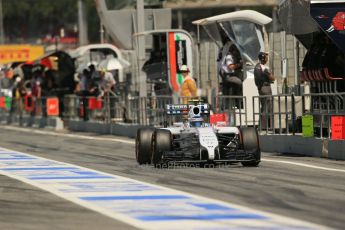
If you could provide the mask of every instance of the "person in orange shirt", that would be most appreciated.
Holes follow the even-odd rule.
[[[186,65],[182,65],[180,69],[181,72],[184,78],[181,88],[180,95],[184,104],[187,104],[189,99],[190,99],[197,96],[197,86],[195,80],[191,77],[189,73],[190,73],[189,69]]]

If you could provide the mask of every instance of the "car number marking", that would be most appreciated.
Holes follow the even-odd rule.
[[[215,149],[218,145],[218,141],[217,136],[216,136],[212,127],[205,127],[203,128],[198,128],[197,130],[199,135],[199,139],[201,146],[205,147],[207,149],[208,153],[208,159],[210,160],[214,160],[215,156]]]

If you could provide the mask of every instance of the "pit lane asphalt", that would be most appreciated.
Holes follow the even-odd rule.
[[[256,209],[302,220],[338,229],[343,229],[345,220],[345,171],[333,171],[268,161],[273,160],[287,161],[335,169],[345,170],[345,162],[317,158],[267,153],[263,153],[263,160],[258,168],[245,168],[239,165],[223,166],[216,168],[195,168],[155,169],[149,166],[137,166],[134,155],[134,144],[123,143],[111,141],[114,137],[81,133],[77,135],[100,138],[96,140],[76,138],[63,136],[63,133],[57,136],[12,130],[0,125],[0,147],[7,148],[51,159],[74,164],[109,173],[123,176],[180,190]],[[34,187],[7,177],[0,175],[0,229],[135,229],[130,226],[74,204]],[[118,139],[133,141],[122,137]]]

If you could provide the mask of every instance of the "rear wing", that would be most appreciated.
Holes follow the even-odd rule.
[[[207,117],[210,113],[210,108],[209,104],[205,103],[201,103],[199,104],[167,104],[166,107],[166,114],[169,115],[188,115],[192,110],[194,113],[198,111],[198,115],[202,116],[207,115]],[[194,109],[197,108],[199,109]]]

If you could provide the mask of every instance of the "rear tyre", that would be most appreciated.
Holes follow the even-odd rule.
[[[253,154],[253,160],[249,161],[245,161],[241,162],[243,166],[250,167],[255,167],[259,165],[261,158],[261,152],[259,144],[259,138],[256,129],[248,127],[244,128],[240,128],[240,134],[242,138],[242,141],[244,149],[247,153],[252,154]]]
[[[152,140],[153,134],[155,130],[154,128],[141,128],[137,130],[136,143],[136,158],[137,162],[141,165],[144,164],[151,164],[152,144]]]
[[[172,136],[170,130],[158,129],[154,132],[153,139],[153,146],[152,162],[155,166],[156,167],[162,163],[162,157],[164,152],[166,151],[170,151],[172,148]]]

